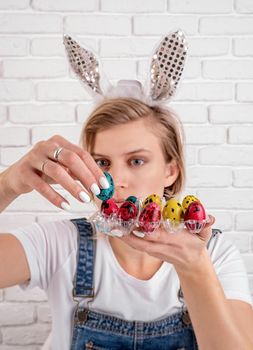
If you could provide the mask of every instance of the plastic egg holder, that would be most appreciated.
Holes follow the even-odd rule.
[[[209,220],[204,208],[200,201],[194,195],[189,195],[184,198],[182,205],[174,198],[169,199],[163,209],[161,200],[158,195],[153,194],[144,199],[133,196],[128,197],[124,203],[119,208],[112,198],[114,191],[114,185],[113,180],[110,174],[105,171],[105,175],[110,185],[109,189],[101,189],[100,194],[96,196],[102,200],[101,211],[96,212],[89,220],[94,223],[98,231],[113,236],[119,237],[130,234],[134,228],[140,228],[145,235],[150,235],[162,225],[170,233],[176,233],[182,230],[185,226],[192,233],[199,233],[205,226]]]
[[[101,207],[101,211],[96,213],[95,218],[94,216],[93,221],[99,231],[106,233],[110,235],[122,236],[130,233],[136,222],[136,218],[138,217],[139,209],[140,204],[136,197],[130,196],[119,208],[112,198],[107,199],[102,202]]]
[[[130,234],[134,228],[140,228],[142,232],[146,235],[151,235],[154,230],[158,229],[161,225],[170,233],[177,233],[181,231],[185,227],[192,233],[198,234],[205,226],[209,219],[201,220],[186,220],[186,221],[182,219],[178,222],[168,219],[161,218],[156,221],[150,221],[146,222],[140,221],[141,208],[136,219],[124,220],[122,218],[118,217],[117,213],[114,213],[108,216],[107,216],[102,212],[98,211],[92,220],[95,224],[97,229],[101,232],[113,236],[117,236],[119,237]],[[139,203],[142,203],[142,200],[139,200]]]
[[[92,220],[95,224],[98,231],[105,233],[112,236],[119,236],[119,237],[130,234],[133,229],[141,228],[142,232],[146,234],[150,234],[160,226],[162,222],[161,218],[155,221],[146,221],[141,218],[142,208],[142,199],[137,199],[136,203],[137,213],[136,217],[125,220],[119,215],[121,207],[126,204],[130,202],[126,200],[118,209],[118,213],[113,213],[109,215],[104,212],[98,211],[92,218]]]
[[[95,224],[97,229],[101,232],[109,235],[114,236],[122,237],[122,236],[130,234],[130,233],[135,226],[136,224],[136,220],[131,220],[127,221],[123,220],[122,219],[117,217],[117,214],[113,214],[109,217],[105,216],[102,212],[97,212],[95,216],[91,219]]]

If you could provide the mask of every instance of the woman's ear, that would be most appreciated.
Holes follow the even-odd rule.
[[[179,169],[176,161],[173,159],[170,163],[166,163],[165,168],[165,183],[164,187],[166,187],[170,186],[175,182],[177,178],[179,173]]]

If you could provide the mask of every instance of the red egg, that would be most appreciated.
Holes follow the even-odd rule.
[[[189,231],[193,233],[197,233],[201,231],[204,227],[206,223],[206,215],[205,210],[203,206],[199,201],[195,201],[190,204],[187,209],[184,215],[184,219],[186,227],[190,230]]]
[[[151,202],[143,208],[140,214],[139,219],[139,226],[146,232],[152,232],[159,227],[161,218],[161,210],[160,205],[155,202]]]
[[[136,218],[138,214],[138,209],[134,203],[129,201],[125,201],[120,207],[118,211],[118,212],[117,216],[124,221],[127,221],[132,220]]]
[[[119,209],[113,198],[109,198],[111,199],[104,200],[101,205],[101,212],[107,217],[112,216],[110,215],[115,214],[117,213]]]
[[[190,220],[194,220],[201,221],[206,219],[206,215],[205,210],[203,206],[199,201],[195,201],[189,205],[184,215],[184,219],[185,221]]]

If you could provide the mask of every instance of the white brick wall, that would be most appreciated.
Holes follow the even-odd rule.
[[[216,226],[221,228],[227,238],[233,240],[242,253],[248,271],[251,289],[253,293],[253,104],[253,2],[249,0],[159,0],[155,1],[79,0],[0,0],[0,172],[25,154],[38,141],[59,133],[73,142],[77,142],[81,126],[93,106],[89,96],[69,71],[62,43],[62,33],[70,33],[102,56],[103,68],[108,78],[114,81],[123,78],[144,80],[148,69],[148,59],[161,35],[179,27],[187,34],[189,45],[189,57],[179,92],[171,105],[180,115],[186,131],[187,188],[184,193],[194,193],[200,197],[208,209],[216,218]],[[49,332],[51,321],[50,311],[45,294],[38,289],[25,293],[17,287],[0,290],[0,350],[38,350]],[[43,222],[60,218],[71,218],[83,215],[84,206],[58,186],[54,187],[72,203],[74,213],[66,213],[56,208],[35,192],[19,197],[0,217],[0,232],[7,232],[10,228],[26,225],[33,222]],[[86,213],[92,213],[92,206],[86,206]]]
[[[253,83],[238,83],[236,87],[236,97],[239,102],[252,102],[253,98]]]

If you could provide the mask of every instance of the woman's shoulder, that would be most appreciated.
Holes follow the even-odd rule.
[[[30,283],[24,286],[26,288],[31,288],[38,286],[43,289],[47,290],[52,279],[56,272],[60,270],[71,257],[76,255],[78,245],[77,234],[77,229],[73,222],[69,219],[58,219],[44,222],[37,222],[10,230],[10,234],[13,234],[20,242],[24,249],[31,274]]]
[[[50,220],[41,222],[34,222],[28,225],[23,226],[9,230],[9,233],[14,235],[24,244],[29,241],[32,245],[41,247],[51,247],[57,249],[66,250],[66,253],[77,249],[77,238],[78,230],[74,222],[82,218],[74,219],[67,219],[65,218],[63,219]]]

